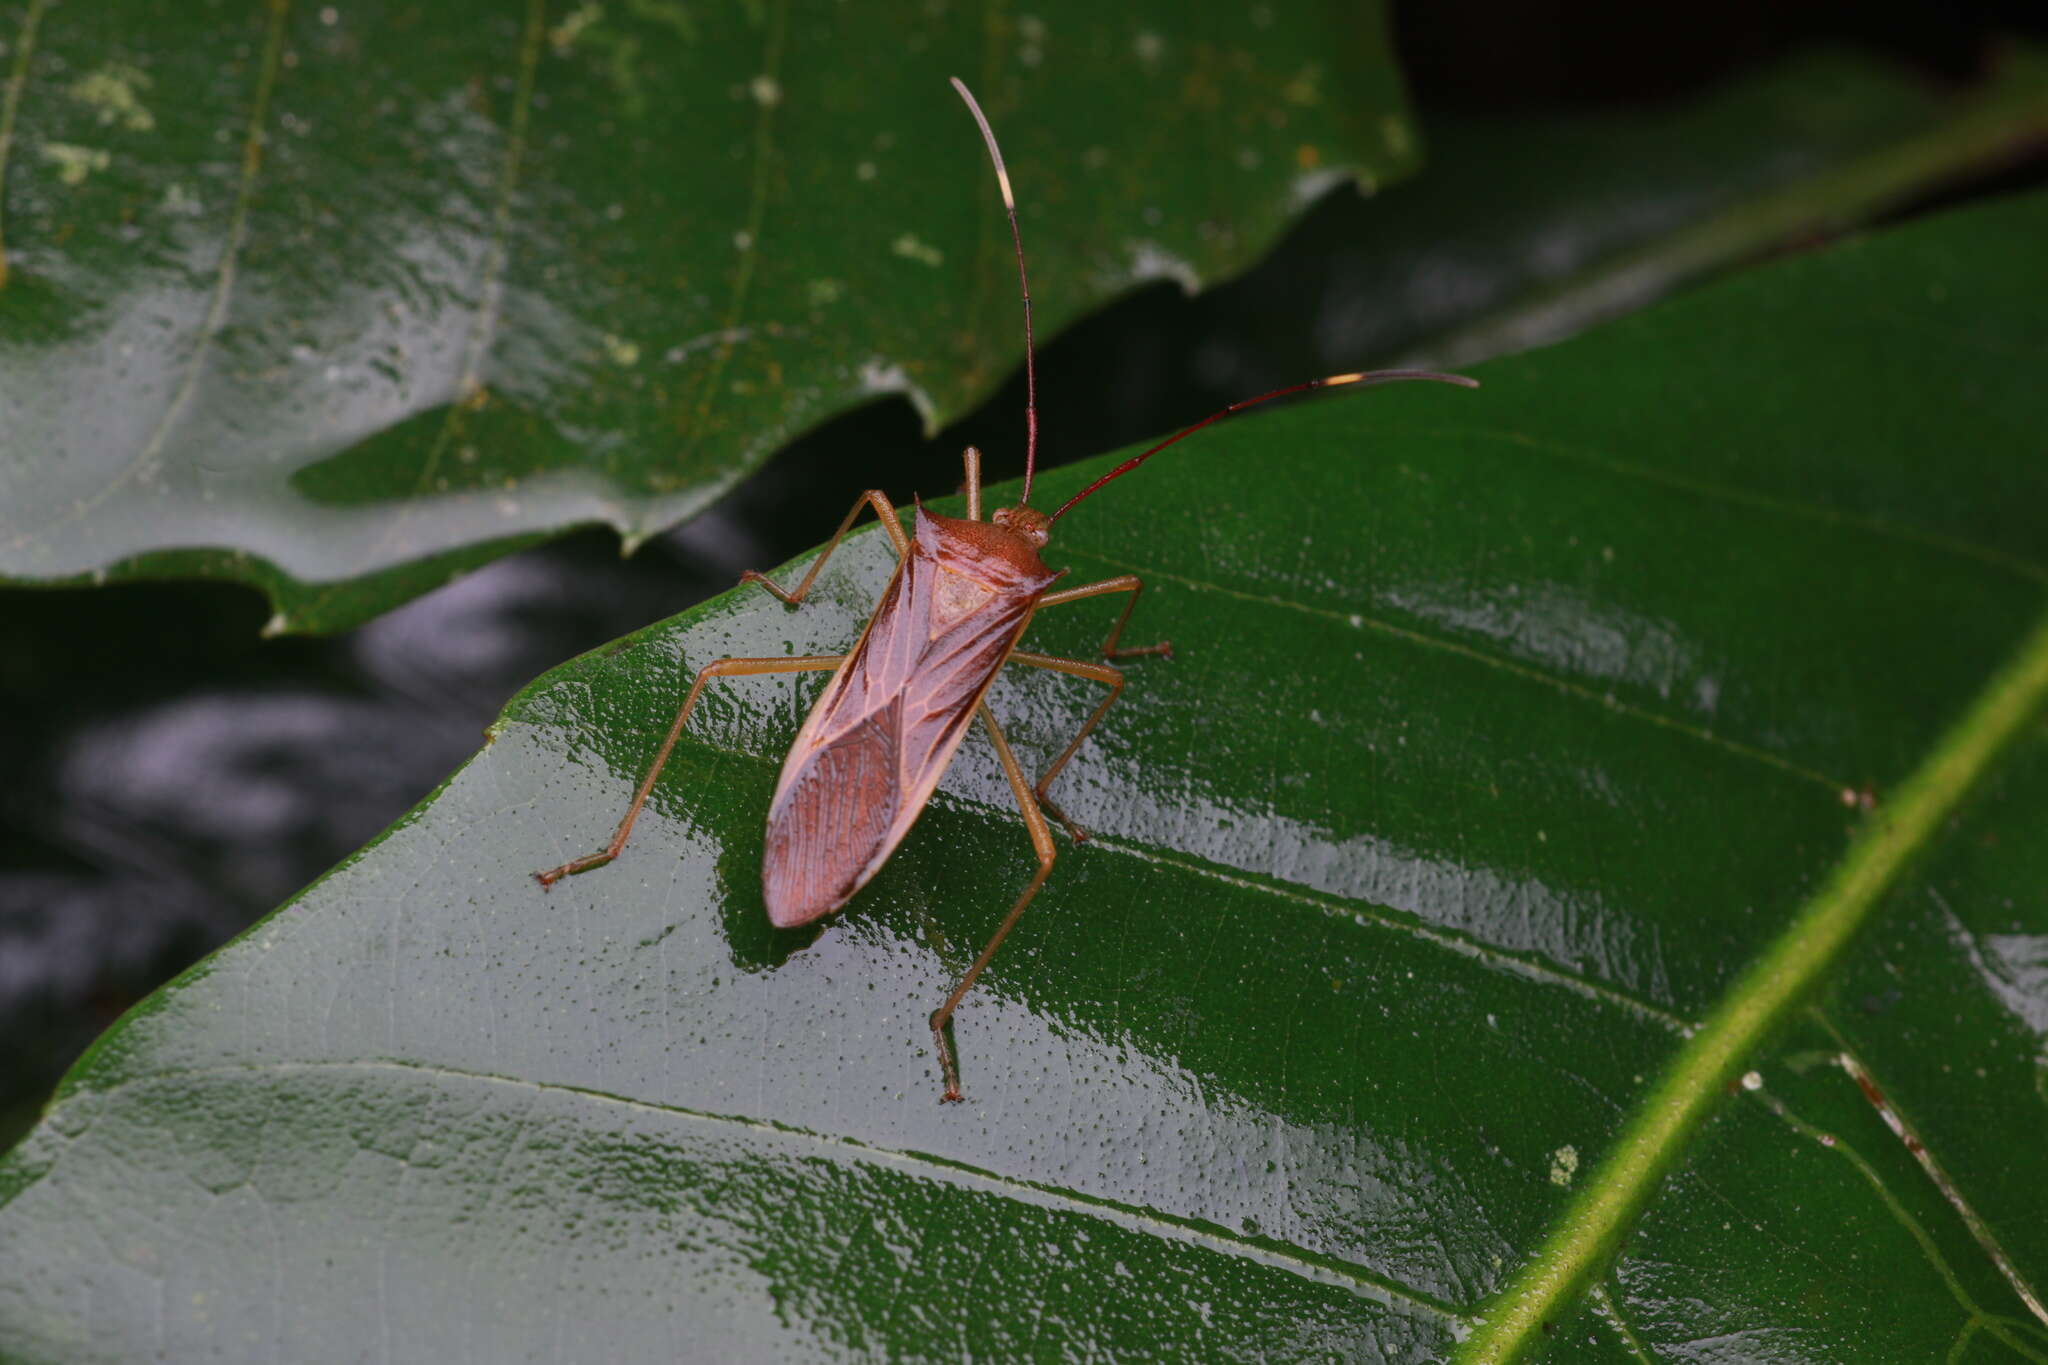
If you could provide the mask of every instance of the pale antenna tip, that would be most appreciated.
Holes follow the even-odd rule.
[[[1006,208],[1014,215],[1016,204],[1010,180],[991,128],[978,102],[963,81],[957,77],[948,77],[949,81],[967,105],[984,136]]]
[[[1368,372],[1353,372],[1328,376],[1314,382],[1315,387],[1339,386],[1360,383],[1376,384],[1419,380],[1441,382],[1469,388],[1479,388],[1479,380],[1463,375],[1420,370],[1385,370]]]

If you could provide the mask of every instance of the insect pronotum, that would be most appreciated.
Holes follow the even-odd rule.
[[[750,569],[743,575],[792,607],[799,605],[864,506],[873,508],[898,557],[897,568],[860,637],[846,655],[717,659],[700,670],[606,848],[535,875],[544,886],[617,857],[707,683],[713,678],[828,670],[833,673],[788,752],[768,814],[763,879],[766,913],[777,928],[801,927],[839,909],[875,875],[908,833],[975,719],[981,721],[1015,797],[1038,868],[985,946],[929,1020],[949,1101],[963,1098],[947,1027],[957,1007],[1046,880],[1056,859],[1048,812],[1078,844],[1088,836],[1052,799],[1047,790],[1121,693],[1126,677],[1112,662],[1136,656],[1171,654],[1170,643],[1124,648],[1119,643],[1143,585],[1135,574],[1049,592],[1059,575],[1039,558],[1053,524],[1085,498],[1187,436],[1240,410],[1283,396],[1329,387],[1425,380],[1476,386],[1468,377],[1415,370],[1340,374],[1308,381],[1233,404],[1114,467],[1049,514],[1029,506],[1038,440],[1031,304],[1014,196],[994,134],[972,93],[957,78],[951,81],[981,130],[1001,190],[1018,264],[1025,334],[1026,462],[1020,501],[981,520],[980,451],[964,450],[966,517],[958,520],[917,507],[913,534],[905,535],[894,506],[880,489],[863,493],[793,591]],[[1104,684],[1108,693],[1035,783],[1027,777],[984,699],[1005,663],[1051,670]],[[1127,597],[1094,662],[1019,649],[1019,643],[1037,610],[1116,593]]]

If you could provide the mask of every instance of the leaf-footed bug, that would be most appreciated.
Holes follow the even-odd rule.
[[[799,927],[838,910],[875,875],[909,832],[974,720],[981,720],[1017,802],[1038,868],[995,932],[930,1020],[948,1101],[962,1098],[947,1026],[961,1001],[1046,880],[1056,859],[1048,811],[1077,843],[1087,836],[1051,799],[1047,790],[1120,694],[1126,679],[1114,660],[1171,652],[1166,643],[1128,649],[1119,643],[1143,585],[1134,574],[1052,592],[1057,576],[1039,557],[1054,523],[1087,497],[1178,441],[1233,413],[1280,397],[1322,388],[1425,380],[1477,387],[1471,378],[1416,369],[1331,375],[1239,401],[1122,462],[1048,514],[1029,505],[1037,448],[1035,368],[1028,280],[1012,188],[993,132],[971,91],[952,80],[984,137],[1004,201],[1018,265],[1025,331],[1026,469],[1018,503],[982,519],[979,450],[964,451],[966,518],[945,517],[918,506],[910,535],[882,490],[864,492],[793,591],[751,570],[743,575],[791,606],[799,605],[864,506],[873,508],[898,557],[897,568],[858,641],[843,655],[720,659],[701,668],[609,844],[602,850],[535,875],[544,887],[617,857],[707,683],[713,678],[811,671],[833,672],[788,753],[767,818],[763,887],[768,917],[779,928]],[[1103,683],[1109,691],[1035,784],[1026,776],[984,699],[998,672],[1010,662]],[[1036,610],[1111,594],[1128,595],[1095,663],[1017,648]]]

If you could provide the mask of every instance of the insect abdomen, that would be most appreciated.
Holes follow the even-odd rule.
[[[769,817],[764,864],[764,896],[771,923],[784,928],[805,924],[837,909],[865,882],[867,870],[880,854],[901,803],[899,764],[901,704],[900,696],[818,750],[791,780]]]

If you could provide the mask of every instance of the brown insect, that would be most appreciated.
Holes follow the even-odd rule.
[[[793,592],[750,570],[743,576],[792,606],[799,605],[864,506],[872,507],[898,555],[898,567],[857,643],[844,655],[720,659],[701,668],[611,841],[603,850],[535,875],[543,886],[616,858],[709,679],[830,669],[833,673],[787,755],[768,816],[763,881],[767,916],[779,928],[805,925],[840,908],[875,875],[908,833],[975,719],[982,721],[1018,805],[1039,866],[1006,917],[930,1021],[944,1077],[944,1100],[962,1099],[946,1027],[956,1008],[1047,878],[1056,855],[1047,812],[1079,843],[1088,837],[1051,799],[1047,790],[1121,693],[1126,676],[1110,664],[1022,650],[1018,644],[1037,610],[1106,595],[1129,595],[1100,652],[1105,660],[1172,653],[1169,642],[1127,649],[1118,645],[1143,583],[1131,574],[1050,592],[1058,576],[1039,557],[1053,523],[1086,497],[1177,441],[1232,413],[1278,397],[1325,387],[1427,379],[1475,387],[1471,378],[1412,370],[1344,374],[1318,379],[1239,402],[1118,465],[1048,515],[1029,506],[1037,435],[1030,296],[1013,194],[993,132],[971,92],[954,79],[987,144],[1004,200],[1019,266],[1026,347],[1026,469],[1020,502],[981,520],[980,451],[964,451],[966,519],[947,518],[917,506],[913,534],[905,535],[895,507],[880,489],[864,492]],[[1109,692],[1034,785],[1026,776],[984,699],[996,676],[1010,662],[1104,683]]]

